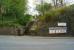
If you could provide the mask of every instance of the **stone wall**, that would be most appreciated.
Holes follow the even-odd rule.
[[[17,28],[13,27],[0,27],[0,35],[17,35],[17,30],[16,32]]]

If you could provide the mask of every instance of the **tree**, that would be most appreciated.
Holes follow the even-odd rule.
[[[37,5],[37,10],[41,13],[39,14],[43,15],[47,12],[52,8],[51,4],[46,3],[42,3],[44,4]]]
[[[67,27],[68,31],[68,34],[74,36],[74,5],[72,5],[66,8],[64,13],[64,17],[66,17],[67,25],[68,29]]]
[[[24,0],[0,0],[0,16],[1,20],[0,21],[4,21],[1,23],[8,23],[8,21],[11,21],[15,22],[21,18],[25,17],[24,16],[25,11],[26,13],[26,2],[28,1]],[[10,23],[11,23],[12,22],[10,22]],[[19,25],[19,22],[18,23]]]
[[[65,0],[52,0],[54,7],[60,7],[64,6],[64,4]]]
[[[32,16],[28,14],[24,15],[23,17],[20,17],[20,20],[19,18],[17,22],[23,26],[26,26],[31,20]]]

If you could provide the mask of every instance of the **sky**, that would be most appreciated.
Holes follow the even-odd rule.
[[[74,0],[66,0],[67,4],[69,5],[70,3],[70,5],[74,4]]]
[[[28,7],[28,13],[32,15],[38,15],[38,11],[36,9],[36,4],[40,4],[40,1],[42,0],[28,0],[28,5],[27,3]],[[74,4],[74,0],[65,0],[65,1],[67,5],[71,5]],[[52,3],[52,1],[50,0],[45,0],[45,2],[49,2]]]
[[[27,5],[28,9],[28,13],[34,15],[38,14],[38,11],[36,9],[35,0],[28,0],[28,4]]]

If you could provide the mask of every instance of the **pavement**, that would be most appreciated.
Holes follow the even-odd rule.
[[[42,37],[28,36],[0,36],[0,50],[74,50],[74,37]]]

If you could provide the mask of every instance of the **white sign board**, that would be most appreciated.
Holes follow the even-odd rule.
[[[67,30],[65,29],[58,29],[57,28],[56,33],[67,33]]]
[[[61,33],[67,33],[67,27],[53,27],[49,28],[49,34]]]
[[[58,26],[67,26],[67,23],[61,22],[63,23],[58,23]]]
[[[49,33],[52,34],[56,33],[56,31],[54,30],[49,30]]]

